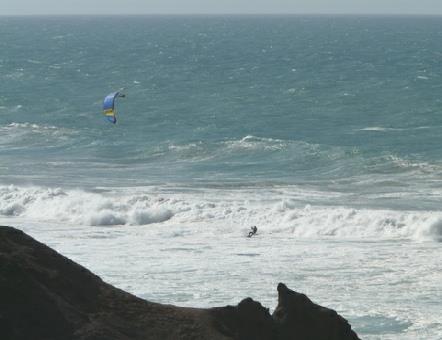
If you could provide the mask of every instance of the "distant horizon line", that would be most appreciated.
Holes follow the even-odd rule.
[[[149,16],[283,16],[287,17],[292,16],[344,16],[377,17],[387,17],[385,16],[393,17],[441,17],[442,13],[420,13],[416,14],[412,13],[362,13],[358,12],[352,13],[321,13],[317,12],[293,13],[284,13],[280,12],[270,13],[232,13],[228,12],[222,13],[162,13],[158,12],[158,13],[83,13],[61,13],[43,14],[39,13],[27,14],[0,14],[0,17],[46,17],[69,16],[94,16],[98,17],[109,16],[132,16],[136,17]]]

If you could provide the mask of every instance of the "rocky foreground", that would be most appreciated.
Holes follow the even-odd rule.
[[[241,301],[238,305],[205,309],[178,307],[149,302],[107,284],[91,272],[22,232],[12,227],[0,227],[0,339],[12,339],[152,339],[165,340],[169,339],[254,340],[354,340],[359,338],[352,330],[348,322],[333,310],[316,305],[305,295],[289,290],[282,282],[278,286],[278,305],[272,315],[260,303],[248,298]]]

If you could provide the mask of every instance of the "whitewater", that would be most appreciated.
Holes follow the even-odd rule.
[[[307,295],[315,302],[339,311],[363,339],[442,339],[442,273],[439,267],[442,259],[442,156],[441,141],[442,21],[436,17],[193,16],[75,17],[0,17],[0,224],[16,226],[97,274],[106,281],[150,301],[199,307],[235,304],[248,295],[272,309],[276,306],[278,281]],[[115,126],[105,121],[100,108],[105,95],[124,86],[127,97],[118,101],[118,122]],[[258,226],[257,236],[247,238],[251,226]]]

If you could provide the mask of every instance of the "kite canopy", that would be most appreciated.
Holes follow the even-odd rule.
[[[108,121],[114,124],[116,123],[116,118],[115,101],[118,96],[120,96],[120,92],[114,92],[109,94],[104,98],[103,105],[103,114],[107,117]]]

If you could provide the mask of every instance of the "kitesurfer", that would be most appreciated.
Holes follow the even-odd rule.
[[[257,228],[256,226],[252,226],[250,232],[249,231],[248,236],[249,238],[256,234],[258,229]]]

